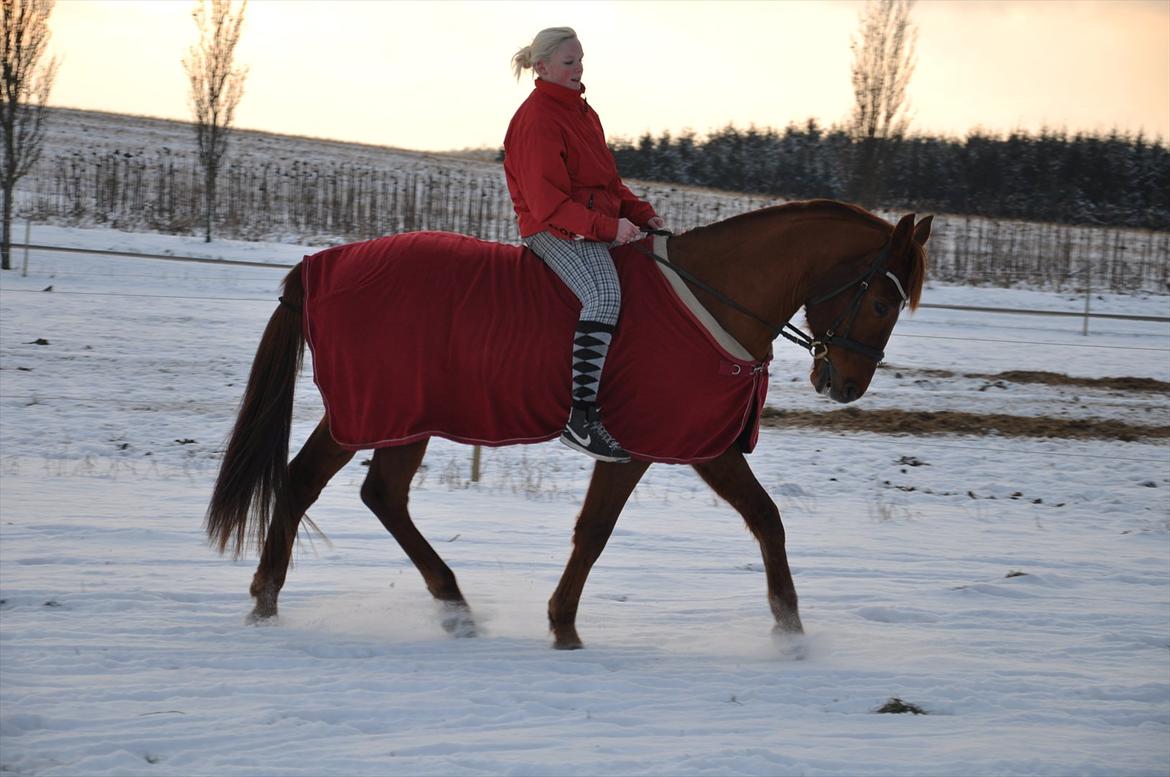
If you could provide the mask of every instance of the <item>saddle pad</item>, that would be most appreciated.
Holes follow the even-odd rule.
[[[576,297],[537,256],[526,249],[449,233],[413,232],[330,248],[304,259],[304,332],[313,356],[314,379],[324,400],[331,432],[338,445],[351,450],[400,445],[437,435],[458,442],[493,446],[547,441],[561,434],[570,406],[572,337],[581,307]],[[767,365],[731,354],[685,305],[653,260],[627,246],[612,251],[623,289],[622,314],[605,363],[599,401],[607,428],[636,459],[685,464],[712,459],[737,442],[748,452],[754,447],[768,384]]]

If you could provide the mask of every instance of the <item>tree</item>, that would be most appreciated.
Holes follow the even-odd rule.
[[[914,70],[917,32],[909,17],[914,0],[868,0],[860,15],[858,34],[850,40],[853,59],[851,70],[855,104],[849,127],[854,143],[855,156],[850,191],[855,200],[872,207],[885,156],[892,142],[902,137],[908,125],[906,90]]]
[[[248,68],[234,66],[234,51],[242,30],[247,2],[243,2],[236,14],[232,13],[232,0],[210,0],[210,10],[206,0],[200,0],[192,14],[200,34],[199,43],[191,47],[182,62],[190,84],[189,98],[193,116],[200,165],[204,176],[204,213],[205,241],[210,243],[216,200],[216,182],[227,147],[236,108],[242,95]]]
[[[50,35],[48,22],[55,0],[3,0],[0,58],[2,62],[2,101],[0,105],[0,127],[2,131],[3,155],[0,184],[3,193],[2,216],[2,234],[0,238],[0,269],[10,270],[11,228],[14,189],[17,181],[28,173],[40,158],[45,127],[46,105],[59,63],[55,57],[43,65],[39,63],[46,51]]]

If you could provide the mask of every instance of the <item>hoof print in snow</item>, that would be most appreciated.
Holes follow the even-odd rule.
[[[1029,574],[1018,570],[1010,570],[1005,576],[1005,578],[1011,578],[1023,576],[1027,576]]]
[[[61,603],[55,600],[49,600],[43,603],[45,607],[58,608],[63,606]]]
[[[898,714],[911,713],[915,715],[923,715],[928,714],[923,708],[915,704],[906,702],[899,698],[895,697],[891,697],[885,704],[875,710],[874,713],[885,714]]]
[[[39,338],[35,340],[24,344],[43,345],[48,345],[50,344],[48,340],[43,338]]]
[[[180,439],[175,439],[176,444],[185,445],[194,444],[197,442],[193,439],[187,438]]]

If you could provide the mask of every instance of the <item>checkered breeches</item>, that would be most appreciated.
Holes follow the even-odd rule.
[[[620,282],[606,243],[584,240],[563,240],[543,231],[523,239],[524,243],[545,261],[579,299],[582,305],[580,320],[597,322],[616,327],[620,311],[621,301]]]

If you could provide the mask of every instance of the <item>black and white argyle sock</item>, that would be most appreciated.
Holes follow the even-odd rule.
[[[596,403],[605,359],[614,332],[615,326],[599,322],[581,320],[575,330],[572,369],[572,392],[573,404],[578,407],[584,407]]]

